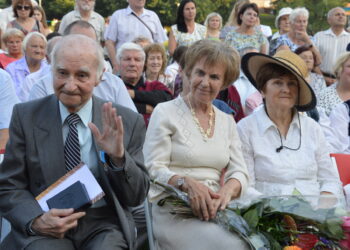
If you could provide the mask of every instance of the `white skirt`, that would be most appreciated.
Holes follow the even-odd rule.
[[[153,227],[156,249],[163,250],[233,250],[239,250],[250,249],[250,247],[237,235],[231,232],[229,232],[220,226],[212,222],[202,221],[196,218],[186,219],[182,217],[170,214],[168,205],[166,204],[162,207],[158,207],[157,203],[153,203],[152,205]]]

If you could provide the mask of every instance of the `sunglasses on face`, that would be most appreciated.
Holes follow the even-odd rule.
[[[31,9],[31,6],[27,6],[17,5],[16,8],[16,10],[26,10],[27,11]]]

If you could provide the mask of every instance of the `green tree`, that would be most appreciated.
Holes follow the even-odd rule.
[[[214,1],[210,0],[202,0],[200,1],[196,1],[197,9],[197,16],[196,21],[200,23],[204,22],[207,15],[212,12],[218,12],[223,18],[225,23],[227,19],[236,0],[218,0]],[[147,0],[147,8],[151,9],[158,14],[163,25],[170,25],[174,24],[176,17],[177,13],[177,9],[181,1],[179,0]]]
[[[276,0],[272,3],[276,11],[277,11],[283,7],[291,7],[293,8],[303,6],[307,8],[310,12],[309,23],[309,34],[314,34],[321,30],[327,29],[329,26],[327,22],[327,12],[331,9],[338,6],[343,7],[349,1],[343,0]]]
[[[63,16],[70,11],[74,9],[74,6],[75,0],[46,0],[42,1],[42,5],[44,9],[47,16],[48,20],[51,20],[55,18],[60,19],[62,19]]]

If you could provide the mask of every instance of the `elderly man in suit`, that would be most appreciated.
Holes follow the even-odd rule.
[[[1,245],[1,249],[120,249],[134,249],[135,239],[135,226],[131,215],[127,207],[140,205],[146,197],[149,186],[149,178],[143,165],[142,150],[145,128],[142,116],[124,107],[108,103],[92,95],[93,88],[99,83],[103,70],[103,53],[95,41],[83,35],[70,35],[61,39],[55,47],[52,56],[52,69],[55,94],[24,104],[17,104],[14,108],[9,130],[10,136],[4,160],[0,167],[0,213],[10,221],[13,229]],[[105,192],[106,196],[90,208],[82,212],[73,211],[73,209],[52,209],[48,212],[43,212],[35,197],[67,172],[75,164],[70,161],[83,162],[87,164]],[[105,163],[99,157],[100,151],[105,157]]]

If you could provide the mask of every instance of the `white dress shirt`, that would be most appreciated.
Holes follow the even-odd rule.
[[[281,146],[281,140],[276,125],[269,119],[263,107],[249,116],[241,120],[238,124],[238,130],[242,143],[243,153],[248,169],[250,176],[250,185],[265,195],[292,195],[296,188],[303,195],[318,195],[323,191],[330,192],[341,197],[341,184],[337,170],[332,164],[328,150],[326,140],[320,127],[315,121],[308,117],[300,115],[300,127],[299,125],[297,112],[294,116],[285,139],[282,135],[282,142],[285,146],[295,149],[299,147],[299,141],[301,137],[300,148],[296,151],[283,148],[279,153],[275,150]]]
[[[49,74],[51,70],[51,66],[50,65],[46,65],[39,70],[26,76],[23,82],[22,87],[20,90],[20,95],[22,98],[22,102],[28,101],[29,96],[31,89],[36,82],[37,80],[41,78],[47,74]]]
[[[123,81],[118,77],[108,72],[104,72],[100,83],[93,89],[93,94],[98,97],[105,100],[110,101],[128,108],[136,112],[138,112],[127,90]],[[33,100],[36,99],[41,98],[54,93],[53,85],[52,80],[52,74],[51,72],[46,75],[37,81],[32,88],[29,95],[29,100]]]
[[[337,146],[335,149],[334,153],[350,154],[350,145],[349,126],[350,122],[349,111],[348,107],[344,103],[340,103],[333,109],[329,117],[331,122],[331,125],[333,129],[334,136],[334,140]]]
[[[320,66],[321,70],[326,73],[330,74],[334,74],[333,69],[335,63],[339,56],[346,52],[346,48],[350,41],[350,34],[344,30],[339,36],[335,35],[331,29],[327,29],[329,30],[321,31],[315,34],[314,39],[315,39],[314,44],[318,49],[320,53],[322,58],[322,62]]]
[[[19,102],[19,101],[15,92],[14,85],[10,75],[5,71],[2,69],[0,69],[0,129],[8,128],[9,126],[10,121],[12,113],[13,106],[17,103]]]
[[[147,25],[152,31],[152,34],[149,30],[145,25],[132,14],[132,10],[129,5],[127,8],[118,10],[114,12],[111,18],[109,25],[106,30],[105,35],[105,40],[113,40],[116,44],[116,49],[118,49],[122,44],[126,42],[130,42],[139,36],[143,36],[148,38],[151,42],[160,43],[167,41],[167,37],[164,31],[158,16],[155,12],[145,9],[143,11],[139,18],[144,21]],[[152,37],[153,32],[154,41]]]

